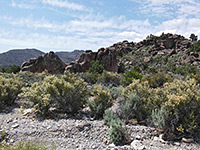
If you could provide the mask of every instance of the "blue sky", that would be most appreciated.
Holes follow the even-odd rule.
[[[75,49],[82,49],[84,50],[91,49],[95,51],[102,47],[107,47],[117,42],[125,40],[137,42],[145,38],[150,34],[160,35],[162,32],[167,33],[174,33],[183,35],[188,38],[191,33],[195,33],[200,39],[200,0],[0,0],[0,52],[4,52],[10,49],[23,48],[36,48],[46,52],[51,50],[56,51],[71,51]]]

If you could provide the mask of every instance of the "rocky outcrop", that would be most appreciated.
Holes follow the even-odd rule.
[[[117,60],[117,52],[114,48],[113,50],[110,46],[110,48],[102,48],[97,51],[99,52],[93,52],[90,50],[88,50],[80,56],[80,60],[79,58],[78,60],[73,62],[68,65],[67,64],[66,70],[69,70],[71,72],[84,72],[88,70],[90,68],[91,64],[92,61],[96,61],[98,60],[100,64],[102,64],[104,66],[105,70],[112,72],[116,72],[118,71]]]
[[[21,72],[27,72],[40,73],[46,70],[51,74],[65,73],[64,72],[64,70],[66,65],[54,52],[50,52],[48,53],[47,53],[38,57],[39,58],[33,58],[28,61],[29,62],[24,62],[21,66]]]

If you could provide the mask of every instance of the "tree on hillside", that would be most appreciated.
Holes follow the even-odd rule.
[[[197,36],[193,33],[192,33],[189,38],[193,41],[197,41],[198,40],[198,36]]]

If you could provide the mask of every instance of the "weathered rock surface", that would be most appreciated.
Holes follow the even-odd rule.
[[[51,74],[65,73],[64,72],[64,70],[66,65],[54,52],[50,52],[40,56],[37,58],[30,59],[28,62],[24,62],[21,67],[21,71],[23,72],[27,72],[40,73],[46,70]]]
[[[84,54],[82,54],[78,60],[73,62],[68,65],[67,64],[66,70],[69,70],[71,72],[84,72],[88,70],[90,68],[91,64],[92,61],[96,61],[98,60],[100,64],[102,64],[104,66],[105,70],[112,72],[116,72],[118,71],[117,60],[117,51],[115,49],[109,48],[102,48],[97,51],[99,52],[92,52],[91,50],[87,50]]]

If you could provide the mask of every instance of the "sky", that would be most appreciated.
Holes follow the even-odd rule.
[[[52,50],[55,51],[71,51],[76,49],[97,51],[99,48],[111,46],[115,43],[126,40],[136,42],[138,42],[146,38],[149,34],[160,35],[164,32],[166,33],[180,34],[188,38],[192,32],[200,38],[200,0],[0,0],[0,53],[13,49],[35,48],[47,52]]]

